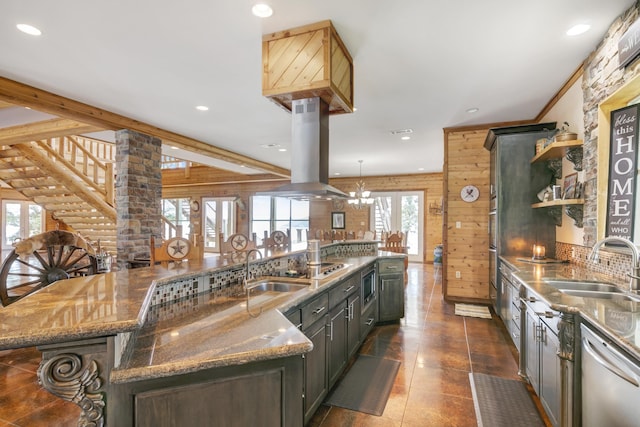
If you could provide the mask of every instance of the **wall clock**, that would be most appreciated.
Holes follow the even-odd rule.
[[[461,193],[461,197],[463,201],[468,202],[472,202],[476,201],[479,197],[479,191],[477,187],[473,185],[467,185],[462,188]]]

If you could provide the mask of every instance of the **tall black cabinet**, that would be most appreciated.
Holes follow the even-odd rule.
[[[551,183],[553,173],[544,164],[530,163],[535,154],[536,140],[552,135],[556,127],[556,122],[530,125],[496,128],[490,129],[484,144],[485,149],[491,150],[489,231],[490,235],[490,293],[495,312],[501,314],[501,300],[504,294],[498,274],[500,267],[500,256],[532,257],[533,244],[540,244],[546,246],[546,255],[551,258],[555,257],[555,221],[542,209],[532,209],[531,204],[538,202],[537,193]]]

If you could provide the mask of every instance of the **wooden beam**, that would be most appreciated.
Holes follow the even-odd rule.
[[[0,109],[8,108],[13,107],[16,105],[7,102],[1,101],[0,102]]]
[[[160,128],[95,107],[8,79],[0,77],[0,101],[4,101],[19,105],[30,107],[40,111],[103,128],[112,130],[129,129],[160,138],[164,143],[207,156],[280,176],[286,178],[290,177],[290,171],[234,152],[210,145],[201,141]]]
[[[38,140],[98,131],[102,129],[95,126],[82,123],[73,120],[57,118],[44,121],[21,125],[14,126],[0,129],[0,145],[11,145]]]

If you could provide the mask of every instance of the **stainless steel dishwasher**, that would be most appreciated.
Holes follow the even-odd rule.
[[[588,327],[581,324],[582,342],[581,346],[582,354],[582,427],[623,426],[638,426],[640,422],[640,369],[638,362],[623,353],[621,349],[610,341],[601,337]]]

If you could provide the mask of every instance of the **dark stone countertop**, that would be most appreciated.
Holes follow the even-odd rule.
[[[534,264],[521,261],[514,257],[500,257],[515,269],[514,276],[528,288],[548,304],[551,309],[564,313],[579,314],[582,319],[596,328],[613,341],[617,343],[640,361],[640,302],[611,300],[596,298],[590,298],[567,295],[556,288],[546,283],[544,279],[551,280],[593,281],[613,284],[624,291],[629,292],[629,282],[595,272],[583,267],[572,264],[563,263],[549,264]]]

